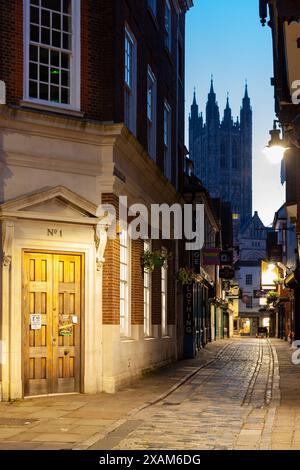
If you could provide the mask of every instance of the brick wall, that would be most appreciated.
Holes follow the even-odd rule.
[[[143,240],[132,240],[131,245],[131,311],[131,323],[134,325],[144,325],[144,288],[143,269],[141,265],[141,256],[143,252]]]
[[[112,324],[117,326],[120,322],[120,261],[119,240],[117,236],[115,240],[109,239],[107,245],[104,256],[105,260],[103,271],[103,290],[102,294],[103,304],[103,324],[106,325]],[[113,194],[102,194],[102,204],[112,204],[118,211],[118,197]]]
[[[173,7],[172,41],[173,47],[169,55],[164,46],[164,1],[157,2],[157,19],[152,17],[147,6],[147,0],[81,0],[81,109],[87,119],[117,123],[124,122],[124,28],[126,22],[137,39],[138,48],[137,137],[143,147],[147,149],[147,70],[148,63],[157,77],[157,162],[163,171],[164,161],[164,149],[163,138],[164,100],[167,99],[172,109],[172,146],[173,170],[172,181],[176,183],[176,165],[181,175],[183,166],[184,132],[184,81],[179,82],[177,103],[177,15]],[[23,96],[23,0],[0,0],[0,79],[5,80],[7,87],[7,100],[9,104],[18,104]],[[181,15],[179,25],[184,55],[184,15]],[[177,114],[179,119],[177,124]]]
[[[23,96],[23,13],[22,2],[19,0],[0,0],[0,79],[6,82],[7,103],[16,104]]]

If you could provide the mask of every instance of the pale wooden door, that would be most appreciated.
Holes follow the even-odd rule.
[[[54,337],[53,348],[54,393],[61,393],[76,392],[80,391],[80,344],[81,340],[80,336],[81,312],[81,257],[68,255],[54,255],[54,284],[53,333]],[[68,336],[60,335],[63,330],[68,332]]]
[[[80,392],[81,352],[82,283],[82,259],[80,255],[43,254],[37,253],[24,253],[23,272],[23,300],[22,304],[23,322],[23,352],[24,392],[25,396],[39,395],[53,393]],[[34,330],[33,314],[42,324]]]

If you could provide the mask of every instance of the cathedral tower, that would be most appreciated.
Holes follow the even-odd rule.
[[[252,216],[252,149],[253,145],[252,132],[253,121],[252,116],[252,110],[248,93],[248,87],[246,83],[244,96],[240,114],[241,150],[241,159],[243,175],[243,192],[242,209],[241,213],[242,217],[242,224],[246,223]]]
[[[251,219],[252,215],[252,112],[247,84],[245,91],[239,119],[234,120],[228,97],[222,120],[220,122],[220,114],[212,79],[206,107],[206,122],[204,123],[197,104],[195,92],[189,122],[190,156],[194,163],[195,174],[203,182],[213,198],[220,198],[225,202],[231,202],[233,217],[234,234],[236,241],[241,227]]]

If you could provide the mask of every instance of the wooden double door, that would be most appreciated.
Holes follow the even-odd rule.
[[[23,295],[22,304],[23,326],[23,362],[24,396],[30,396],[57,393],[63,393],[80,392],[81,370],[81,335],[83,292],[83,259],[81,255],[41,253],[31,253],[25,252],[23,256]]]

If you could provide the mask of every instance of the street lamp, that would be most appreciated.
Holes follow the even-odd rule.
[[[275,164],[279,164],[282,160],[284,156],[285,151],[289,149],[289,147],[287,146],[285,141],[281,139],[280,134],[280,129],[277,129],[276,119],[274,122],[273,130],[270,131],[270,134],[271,138],[268,144],[264,149],[263,152],[267,157],[271,163]]]

